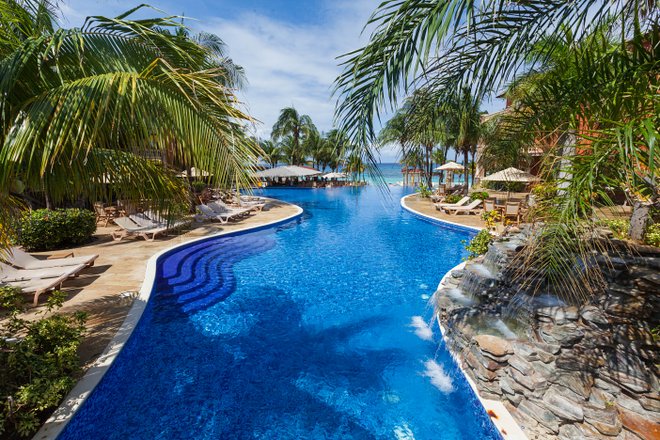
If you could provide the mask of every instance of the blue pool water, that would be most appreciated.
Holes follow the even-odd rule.
[[[402,189],[394,189],[389,199],[374,188],[337,188],[316,190],[268,189],[265,194],[298,204],[306,210],[302,218],[274,228],[209,240],[171,252],[160,260],[156,286],[138,326],[110,370],[59,438],[65,439],[491,439],[499,437],[443,345],[436,326],[425,327],[432,314],[427,302],[442,274],[458,263],[465,254],[461,243],[470,233],[427,223],[402,210],[398,203]]]

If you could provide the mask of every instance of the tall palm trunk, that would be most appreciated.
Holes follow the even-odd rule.
[[[465,147],[463,148],[464,172],[464,194],[466,194],[467,196],[468,190],[468,170],[469,164],[468,166],[469,158],[469,148]]]

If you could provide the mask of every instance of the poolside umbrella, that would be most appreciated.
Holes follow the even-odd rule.
[[[317,175],[322,173],[314,168],[291,165],[286,166],[281,166],[257,172],[253,175],[258,178],[297,178]]]
[[[508,168],[492,174],[481,179],[482,181],[501,182],[531,183],[540,181],[540,178],[531,174],[512,167]]]
[[[346,173],[336,172],[332,172],[322,176],[323,178],[328,179],[343,179],[347,178],[347,174]]]
[[[464,172],[464,166],[453,161],[450,161],[434,169],[434,171],[447,171],[447,175],[446,182],[451,185],[453,178],[453,172]]]
[[[464,170],[464,166],[453,161],[450,161],[441,166],[437,167],[434,171],[444,171],[459,172]]]

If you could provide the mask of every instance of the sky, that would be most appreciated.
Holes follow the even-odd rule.
[[[245,69],[248,83],[240,96],[250,114],[259,121],[256,127],[257,136],[268,138],[281,108],[293,106],[301,113],[310,115],[320,131],[327,132],[332,128],[335,100],[332,95],[332,83],[341,71],[336,57],[363,46],[368,40],[368,33],[362,33],[364,25],[381,0],[151,0],[146,3],[169,14],[190,17],[185,23],[194,30],[201,30],[218,35],[227,45],[230,58]],[[145,0],[64,0],[61,6],[63,16],[60,21],[63,27],[80,26],[86,17],[92,15],[115,16],[136,6]],[[394,162],[398,156],[395,148],[386,148],[381,153],[381,162]],[[492,112],[504,107],[500,101],[484,105],[482,109]]]

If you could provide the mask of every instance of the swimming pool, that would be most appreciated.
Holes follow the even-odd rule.
[[[465,255],[461,241],[469,238],[469,233],[428,223],[400,209],[398,202],[403,190],[396,187],[388,200],[375,188],[337,188],[317,190],[266,190],[264,194],[295,203],[305,210],[301,219],[273,228],[212,239],[174,250],[160,259],[154,291],[139,324],[110,369],[59,438],[64,439],[296,439],[300,438],[327,439],[477,439],[500,438],[443,345],[435,327],[425,326],[433,312],[427,303],[440,277]]]

